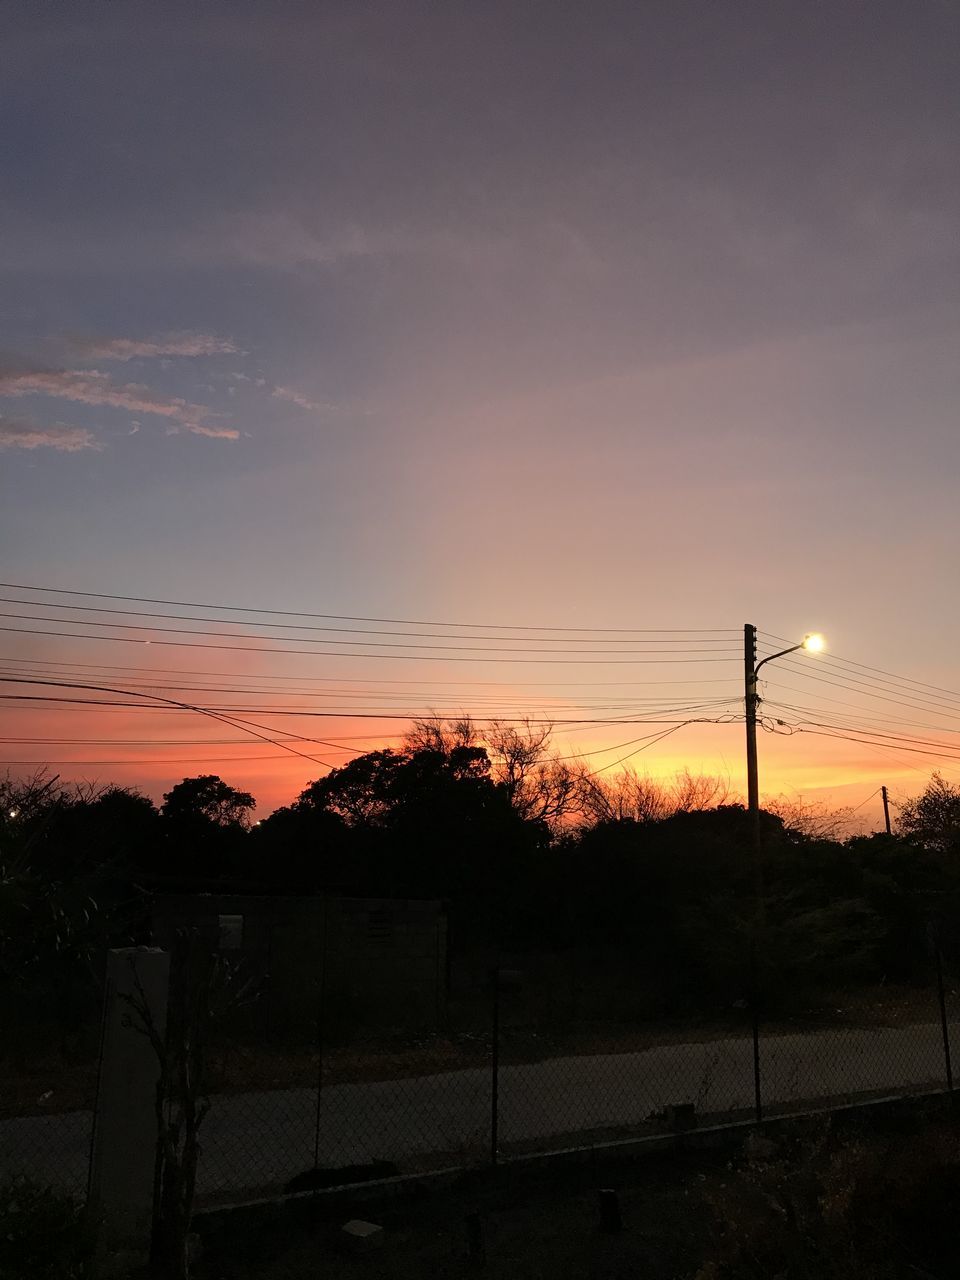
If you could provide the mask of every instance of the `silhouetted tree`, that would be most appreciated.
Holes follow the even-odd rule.
[[[681,812],[697,812],[722,806],[728,803],[730,793],[728,781],[716,776],[692,773],[688,770],[677,771],[672,783],[637,774],[635,770],[627,768],[614,775],[585,775],[580,783],[579,794],[581,811],[588,822],[598,823],[628,819],[638,822],[660,822]]]
[[[934,772],[923,794],[901,804],[897,825],[900,834],[927,849],[943,854],[960,854],[960,786],[948,783],[939,772]]]
[[[366,842],[361,831],[351,829],[341,815],[317,804],[306,793],[291,805],[279,808],[252,828],[245,844],[243,878],[263,886],[285,891],[314,892],[334,890],[361,895],[373,891]]]
[[[185,826],[200,826],[207,824],[225,828],[248,829],[252,811],[257,806],[252,794],[232,788],[216,775],[203,775],[184,779],[165,794],[161,814],[165,822]]]
[[[476,924],[481,915],[488,918],[521,900],[513,891],[525,874],[532,850],[547,844],[548,834],[543,824],[525,822],[511,804],[506,788],[490,777],[490,762],[485,749],[461,738],[451,740],[428,739],[428,745],[366,753],[308,786],[291,809],[299,814],[326,812],[344,821],[350,836],[340,846],[345,860],[359,855],[369,893],[448,898],[456,921]]]
[[[236,877],[242,866],[244,842],[247,836],[255,800],[251,794],[231,787],[215,774],[183,779],[166,794],[160,810],[164,840],[161,875],[167,878],[171,887]]]
[[[414,721],[413,727],[403,740],[407,751],[432,750],[448,755],[460,748],[481,748],[486,751],[490,779],[503,787],[512,807],[522,819],[556,828],[570,815],[579,810],[583,766],[578,762],[559,758],[550,747],[554,727],[548,722],[524,718],[518,722],[489,721],[481,731],[468,716],[450,719],[435,717]]]
[[[112,832],[104,811],[131,798],[86,787],[70,787],[45,774],[21,782],[8,778],[0,786],[4,804],[0,826],[0,997],[3,1001],[2,1019],[14,1046],[21,1047],[26,1034],[47,1041],[55,1039],[65,1056],[75,1047],[77,1032],[96,1015],[104,949],[136,940],[140,902],[134,903],[121,863],[128,845],[124,830]]]

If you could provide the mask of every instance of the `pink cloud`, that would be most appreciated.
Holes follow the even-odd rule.
[[[214,438],[235,440],[239,439],[239,431],[233,428],[203,425],[198,425],[191,426],[190,431],[194,434]]]
[[[78,403],[122,409],[137,414],[149,414],[167,419],[173,430],[185,430],[196,434],[213,435],[223,438],[237,438],[238,433],[209,425],[209,419],[216,416],[205,406],[190,403],[181,398],[160,395],[141,384],[123,384],[114,382],[110,375],[94,370],[0,370],[0,395],[15,397],[27,395],[45,395]]]
[[[41,448],[51,448],[58,451],[74,453],[89,449],[98,450],[103,447],[94,437],[90,430],[58,426],[44,426],[28,422],[0,418],[0,448],[16,448],[30,450]]]
[[[173,357],[197,357],[238,353],[239,349],[232,340],[195,332],[182,332],[163,335],[147,340],[139,340],[124,338],[79,341],[72,344],[74,350],[83,358],[122,361],[138,358]]]

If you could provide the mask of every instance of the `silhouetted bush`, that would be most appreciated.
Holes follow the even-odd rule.
[[[0,1185],[0,1275],[5,1280],[84,1280],[88,1276],[93,1254],[93,1241],[84,1219],[82,1207],[74,1200],[23,1178],[15,1178]]]

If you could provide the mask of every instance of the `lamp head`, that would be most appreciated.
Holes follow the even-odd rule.
[[[823,635],[819,633],[810,633],[805,636],[801,645],[806,651],[815,653],[823,651],[826,643]]]

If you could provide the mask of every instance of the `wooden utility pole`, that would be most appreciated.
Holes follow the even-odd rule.
[[[759,1028],[760,946],[766,921],[763,854],[760,813],[757,744],[757,723],[760,698],[758,691],[758,672],[768,662],[803,649],[818,651],[823,647],[823,638],[818,634],[808,634],[800,644],[792,645],[757,661],[757,627],[748,623],[744,627],[745,712],[748,812],[753,860],[755,899],[754,921],[750,949],[752,1026],[755,1098],[755,1113],[758,1123],[762,1117]]]
[[[888,791],[885,784],[881,788],[885,825],[885,829],[887,836],[892,834],[888,797]]]
[[[757,741],[757,712],[759,699],[757,689],[757,630],[754,624],[744,624],[745,715],[748,810],[754,867],[755,899],[755,908],[758,920],[762,920],[764,912],[764,898],[762,852],[760,828]]]

